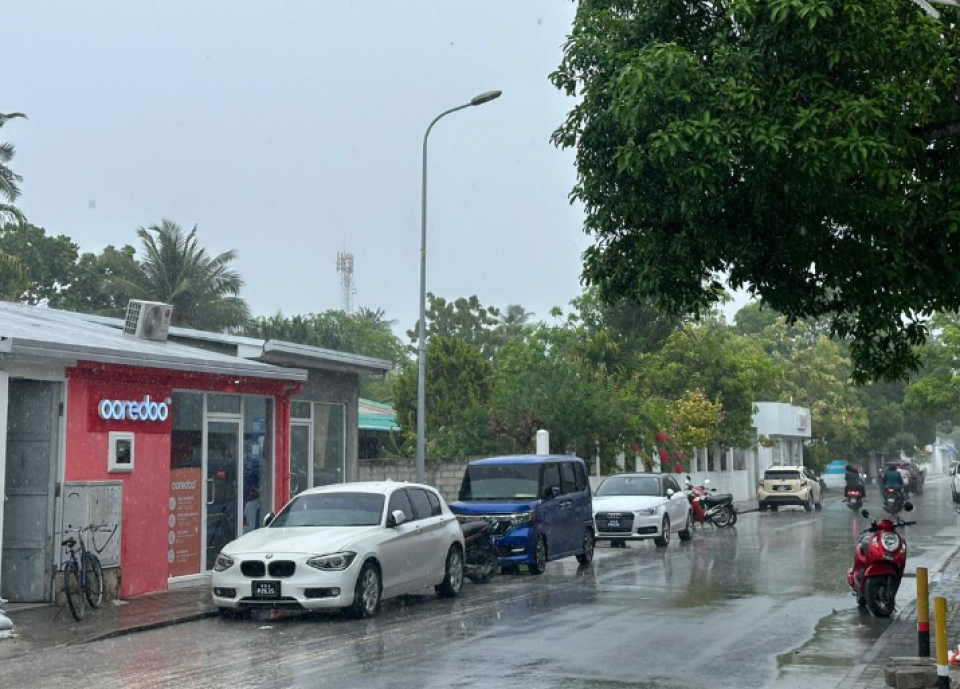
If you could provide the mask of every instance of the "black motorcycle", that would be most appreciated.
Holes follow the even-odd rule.
[[[859,511],[863,504],[865,497],[865,492],[863,487],[854,487],[853,486],[845,488],[845,493],[846,503],[849,508],[855,511]]]
[[[891,515],[895,515],[904,509],[905,501],[905,492],[900,489],[892,487],[885,487],[883,490],[883,509]]]
[[[733,496],[730,494],[716,494],[708,493],[704,498],[705,518],[721,528],[736,525],[738,518],[737,511],[733,503]]]
[[[493,536],[496,525],[486,520],[478,520],[461,524],[464,537],[466,551],[465,556],[465,574],[473,583],[480,584],[488,582],[498,571],[498,561],[499,555]]]

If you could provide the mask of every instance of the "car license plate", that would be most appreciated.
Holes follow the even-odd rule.
[[[253,597],[263,599],[276,599],[280,597],[280,582],[270,581],[254,581],[252,587]]]
[[[620,522],[617,520],[609,520],[607,523],[607,528],[620,528]]]
[[[775,490],[780,491],[788,491],[790,490],[790,486],[785,485],[781,485],[779,486],[775,486]]]

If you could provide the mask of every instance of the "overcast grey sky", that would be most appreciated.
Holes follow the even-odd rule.
[[[503,89],[502,99],[446,117],[431,134],[428,289],[447,298],[476,293],[484,304],[521,303],[541,318],[579,293],[580,255],[589,240],[582,232],[582,210],[567,203],[575,178],[572,152],[555,150],[548,139],[573,102],[549,84],[576,8],[568,0],[386,0],[254,2],[164,2],[17,2],[3,7],[4,49],[10,63],[0,94],[0,112],[24,111],[30,120],[9,122],[2,137],[18,146],[13,168],[23,176],[21,207],[32,222],[73,238],[85,251],[134,242],[134,229],[167,217],[187,226],[199,224],[201,242],[215,252],[235,247],[247,286],[243,294],[256,314],[316,312],[340,306],[336,253],[345,248],[356,255],[356,305],[382,308],[404,328],[412,326],[417,314],[421,137],[431,117],[487,89]]]

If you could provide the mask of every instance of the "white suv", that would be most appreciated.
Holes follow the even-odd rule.
[[[758,497],[759,507],[761,511],[768,507],[774,511],[783,505],[790,505],[801,506],[808,512],[822,508],[822,495],[820,482],[810,470],[802,466],[771,466],[766,470],[758,488]]]

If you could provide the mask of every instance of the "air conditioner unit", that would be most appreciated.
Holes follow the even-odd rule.
[[[168,304],[137,300],[129,300],[124,327],[124,334],[148,340],[163,341],[167,339],[173,312],[173,307]]]

